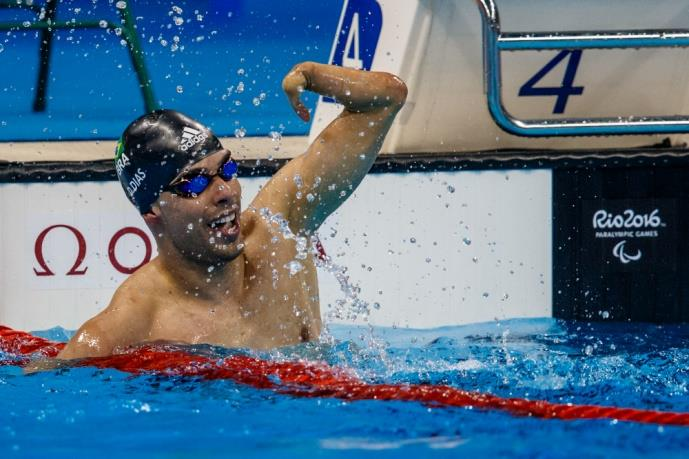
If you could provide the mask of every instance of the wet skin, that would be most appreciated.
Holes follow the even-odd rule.
[[[373,164],[392,121],[406,99],[406,86],[396,76],[380,72],[367,72],[312,63],[296,65],[283,81],[283,88],[296,113],[307,122],[309,115],[299,98],[303,90],[334,96],[344,105],[343,113],[325,129],[304,154],[290,161],[263,187],[249,207],[242,210],[240,181],[236,178],[227,181],[215,175],[207,189],[193,197],[183,197],[166,191],[143,217],[156,239],[159,255],[127,279],[116,292],[109,306],[82,326],[58,357],[64,359],[108,355],[141,343],[161,341],[193,344],[204,343],[229,347],[271,348],[316,339],[321,329],[317,276],[312,253],[298,261],[304,268],[291,274],[288,266],[297,256],[296,240],[285,237],[279,227],[261,215],[261,209],[283,216],[293,234],[306,237],[314,233],[323,222],[355,189]],[[194,164],[181,174],[217,170],[227,159],[229,152],[221,150]]]
[[[133,331],[130,341],[174,341],[188,343],[205,343],[234,347],[266,348],[290,344],[318,336],[320,329],[317,280],[314,262],[311,255],[301,262],[305,269],[291,276],[286,265],[297,256],[295,240],[284,238],[277,224],[271,224],[253,208],[241,211],[241,187],[238,179],[226,181],[216,176],[207,189],[195,198],[185,198],[167,192],[162,195],[152,215],[145,216],[155,233],[160,255],[130,278],[117,293],[117,306],[104,314],[103,318],[112,323],[136,321],[121,325]],[[193,168],[215,170],[224,162],[225,152],[218,152],[195,164]],[[239,215],[238,220],[214,228],[210,225],[222,215]]]

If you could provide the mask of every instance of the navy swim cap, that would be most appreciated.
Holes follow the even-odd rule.
[[[148,212],[163,190],[184,168],[223,148],[216,136],[205,126],[181,113],[171,110],[156,110],[137,119],[128,126],[117,144],[115,162],[117,175],[129,199],[137,208],[141,214]]]

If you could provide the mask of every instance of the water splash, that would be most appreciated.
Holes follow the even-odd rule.
[[[287,220],[279,213],[274,213],[268,208],[255,209],[250,207],[249,209],[257,212],[260,217],[278,231],[280,236],[286,240],[294,240],[296,252],[294,258],[284,266],[292,276],[303,269],[301,261],[306,260],[310,253],[315,258],[317,267],[331,274],[337,281],[344,296],[336,301],[334,306],[327,314],[327,319],[338,319],[348,321],[362,320],[366,322],[370,316],[371,305],[360,297],[361,291],[360,287],[352,281],[347,273],[347,268],[334,263],[330,257],[321,257],[317,248],[318,240],[316,235],[309,237],[295,234],[290,228]],[[300,177],[294,177],[298,187],[303,185]]]
[[[380,308],[379,304],[372,305],[361,297],[361,288],[349,277],[347,267],[337,265],[329,256],[323,256],[318,249],[319,240],[317,236],[296,234],[290,229],[288,221],[279,213],[273,213],[270,209],[249,207],[248,210],[255,212],[278,232],[278,236],[295,242],[296,252],[294,258],[284,265],[287,275],[294,276],[304,268],[302,261],[307,259],[310,253],[317,267],[333,276],[338,283],[343,296],[328,306],[324,327],[317,346],[337,346],[336,340],[328,330],[328,323],[336,321],[354,322],[359,321],[364,323],[366,332],[358,335],[358,342],[362,345],[352,349],[348,347],[342,359],[351,363],[351,367],[366,370],[358,370],[357,374],[364,378],[373,378],[382,374],[391,375],[397,371],[397,364],[390,360],[386,351],[388,344],[376,336],[373,327],[368,322],[372,307],[376,309]],[[272,273],[272,285],[276,290],[280,277],[280,270],[274,269]],[[295,177],[295,181],[302,185],[301,178]],[[271,241],[277,242],[275,235]]]

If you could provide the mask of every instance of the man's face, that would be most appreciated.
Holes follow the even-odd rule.
[[[221,150],[190,166],[182,172],[181,177],[190,178],[199,174],[207,174],[211,176],[209,184],[205,190],[189,197],[168,190],[161,194],[157,203],[160,210],[160,220],[163,226],[162,237],[167,238],[178,251],[187,258],[202,262],[211,263],[231,261],[241,253],[243,246],[240,228],[241,188],[237,178],[225,180],[216,173],[229,159],[229,151]]]

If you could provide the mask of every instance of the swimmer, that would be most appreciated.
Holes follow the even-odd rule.
[[[290,271],[289,266],[298,254],[295,239],[284,238],[278,224],[261,214],[282,215],[294,235],[309,237],[354,191],[373,164],[393,120],[405,101],[408,89],[398,77],[384,72],[370,72],[309,62],[297,64],[283,79],[282,86],[293,109],[302,120],[309,121],[311,115],[300,99],[302,90],[333,97],[344,106],[342,113],[324,129],[304,153],[290,161],[271,178],[248,207],[242,207],[241,188],[233,156],[206,126],[173,110],[156,110],[130,123],[117,145],[116,172],[128,197],[138,210],[157,241],[159,255],[129,277],[116,291],[108,307],[82,325],[57,358],[68,359],[109,355],[141,343],[166,342],[266,349],[318,339],[321,327],[317,274],[313,254],[299,260],[300,269]]]

